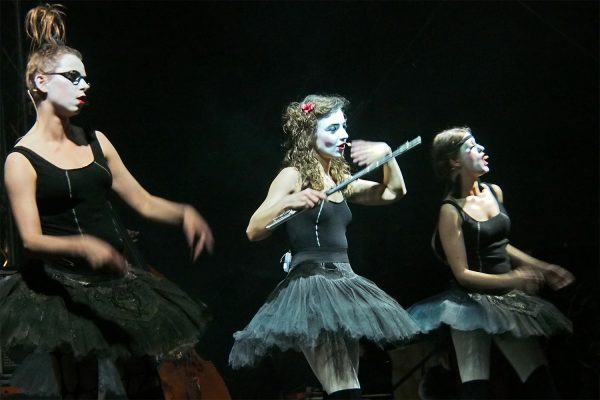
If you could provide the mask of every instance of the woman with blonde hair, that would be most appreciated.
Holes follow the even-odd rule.
[[[90,84],[80,52],[65,45],[64,13],[59,5],[40,5],[28,11],[26,23],[27,31],[32,40],[32,49],[27,66],[26,84],[37,113],[35,124],[18,142],[6,159],[4,179],[12,211],[25,249],[38,263],[30,263],[0,284],[0,316],[2,349],[11,353],[36,353],[24,361],[14,378],[31,395],[61,395],[71,398],[94,396],[94,391],[104,396],[125,395],[113,362],[137,356],[163,357],[184,351],[197,342],[207,322],[206,310],[170,282],[156,277],[129,263],[124,256],[125,238],[107,199],[112,190],[143,217],[159,222],[182,226],[195,260],[204,248],[213,249],[213,238],[209,226],[192,206],[172,202],[148,193],[127,170],[115,148],[104,134],[94,130],[86,131],[72,124],[70,119],[79,113],[86,104]],[[96,378],[88,385],[89,371],[96,371]],[[43,371],[38,368],[44,361],[46,367],[55,369]]]
[[[346,200],[367,205],[380,205],[392,203],[406,194],[405,184],[397,162],[393,159],[384,166],[382,183],[358,180],[327,198],[324,192],[349,177],[349,167],[343,156],[348,140],[345,111],[348,101],[340,96],[309,95],[301,101],[289,104],[283,116],[283,128],[286,138],[283,168],[272,182],[265,200],[252,216],[247,229],[248,238],[252,241],[265,239],[271,232],[266,227],[275,217],[288,210],[304,211],[285,223],[291,249],[288,275],[275,289],[245,329],[234,334],[235,343],[230,354],[230,363],[234,368],[251,365],[274,348],[282,350],[294,349],[303,352],[309,364],[329,398],[360,398],[360,385],[358,381],[358,339],[365,338],[380,344],[403,342],[416,334],[418,328],[401,306],[370,281],[354,273],[348,261],[346,230],[352,216]],[[391,153],[390,146],[381,142],[352,141],[351,157],[358,165],[367,165]]]
[[[571,331],[571,322],[552,305],[533,294],[544,284],[556,290],[571,283],[574,277],[563,268],[544,262],[526,254],[510,244],[508,240],[510,220],[503,204],[503,193],[497,185],[481,183],[479,178],[489,171],[488,158],[483,146],[477,143],[468,127],[448,129],[434,136],[432,155],[435,172],[447,185],[446,196],[441,206],[437,231],[442,248],[440,255],[451,268],[455,281],[451,289],[412,306],[409,311],[424,332],[431,332],[444,325],[449,327],[455,351],[462,384],[461,398],[476,399],[487,398],[488,392],[490,344],[494,342],[514,367],[529,396],[536,398],[556,398],[557,394],[548,371],[545,358],[535,337]]]

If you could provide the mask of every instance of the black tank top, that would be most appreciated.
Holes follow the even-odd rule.
[[[510,228],[510,219],[502,203],[498,202],[494,190],[486,185],[487,189],[490,190],[499,207],[499,213],[485,221],[478,221],[470,217],[456,201],[452,199],[445,200],[442,204],[450,204],[457,209],[462,219],[462,228],[469,269],[490,274],[499,274],[507,272],[512,269],[509,257],[506,250]]]
[[[123,251],[124,245],[123,240],[118,230],[108,198],[112,183],[112,177],[101,148],[94,131],[87,136],[95,159],[85,167],[67,170],[57,167],[30,149],[20,146],[15,146],[10,152],[17,152],[25,156],[30,162],[37,174],[36,189],[36,199],[43,234],[53,236],[81,235],[85,234],[94,236],[107,242],[118,250]],[[63,258],[51,261],[70,268],[82,266],[89,267],[83,258]]]
[[[315,207],[300,214],[287,222],[286,227],[292,253],[292,267],[306,261],[319,262],[348,262],[346,230],[352,219],[352,215],[346,200],[339,203],[328,201],[323,202]]]

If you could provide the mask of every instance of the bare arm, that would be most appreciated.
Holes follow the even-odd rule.
[[[548,263],[531,256],[515,247],[509,244],[507,246],[507,251],[514,265],[526,265],[534,268],[544,275],[544,280],[552,290],[556,290],[560,289],[572,283],[575,279],[573,274],[560,266]]]
[[[300,192],[300,174],[295,168],[287,167],[282,170],[273,181],[270,186],[267,196],[263,202],[251,217],[246,233],[250,241],[258,241],[270,236],[271,232],[265,228],[275,217],[288,210],[293,209],[298,210],[306,208],[312,208],[321,201],[326,199],[324,193],[311,189],[305,189]]]
[[[145,190],[131,174],[123,163],[117,151],[108,139],[101,132],[97,132],[97,136],[102,148],[113,178],[112,189],[135,211],[145,218],[159,222],[182,226],[189,245],[192,249],[194,261],[205,247],[212,253],[214,241],[211,229],[202,216],[190,205],[173,202],[151,194]]]
[[[407,192],[403,176],[396,159],[392,159],[383,166],[383,179],[381,183],[359,179],[351,185],[351,195],[349,199],[353,202],[365,205],[382,205],[394,202],[402,198]],[[370,142],[359,140],[352,141],[351,156],[354,162],[361,166],[366,166],[393,152],[386,143],[380,142]]]
[[[35,171],[27,159],[19,153],[13,153],[8,156],[5,164],[4,179],[10,204],[24,247],[29,252],[44,257],[81,257],[86,259],[93,268],[109,268],[121,271],[125,268],[125,260],[114,248],[104,241],[88,235],[70,236],[52,236],[43,234],[36,199],[36,183],[37,177]]]
[[[511,260],[514,265],[525,265],[536,269],[544,276],[544,280],[552,289],[557,290],[568,285],[574,281],[574,276],[568,271],[560,266],[548,263],[531,256],[508,243],[506,249]],[[503,193],[501,189],[498,185],[491,185],[492,190],[494,191],[499,202],[503,203]]]
[[[521,268],[502,274],[489,274],[471,270],[468,268],[468,264],[461,223],[462,221],[458,211],[451,204],[444,204],[441,209],[438,227],[441,241],[447,260],[458,283],[467,289],[487,291],[488,290],[503,290],[520,289],[528,291],[533,291],[537,290],[541,282],[538,274],[528,269]]]

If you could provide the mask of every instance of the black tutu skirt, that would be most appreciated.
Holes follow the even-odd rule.
[[[209,317],[205,305],[197,303],[171,282],[142,270],[132,270],[122,277],[108,276],[104,274],[78,274],[47,266],[37,265],[0,281],[0,337],[2,348],[10,354],[45,353],[56,351],[65,351],[77,358],[93,355],[102,358],[116,359],[147,355],[160,357],[182,346],[196,344],[203,332]]]
[[[321,334],[325,332],[335,332],[352,339],[365,338],[380,345],[405,342],[420,332],[419,328],[405,310],[392,298],[376,286],[373,282],[354,273],[349,263],[305,263],[294,267],[287,277],[274,290],[245,329],[234,334],[235,342],[229,357],[229,363],[234,368],[253,365],[273,348],[277,348],[283,351],[291,349],[300,350],[304,347],[315,347]]]
[[[456,286],[446,291],[417,303],[410,307],[408,311],[425,333],[433,331],[443,325],[449,326],[457,330],[468,331],[479,329],[491,334],[509,333],[516,337],[541,336],[551,336],[558,333],[572,331],[572,324],[554,305],[536,296],[529,295],[519,290],[513,290],[505,294],[497,295],[465,292],[462,288]]]

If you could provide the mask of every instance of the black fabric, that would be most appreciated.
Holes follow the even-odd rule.
[[[17,152],[26,157],[33,167],[37,175],[36,186],[36,200],[40,218],[42,233],[46,235],[61,236],[87,234],[97,237],[105,241],[121,252],[124,247],[124,242],[118,231],[108,200],[112,182],[112,177],[95,134],[91,132],[90,146],[95,159],[89,164],[80,168],[66,170],[58,167],[31,150],[22,146],[15,146],[11,152]],[[52,262],[71,268],[90,270],[87,262],[81,258],[63,257]]]
[[[163,356],[180,346],[195,344],[203,332],[210,317],[205,306],[196,302],[171,282],[140,270],[133,270],[123,277],[100,275],[95,276],[70,274],[47,265],[31,267],[0,282],[0,319],[2,326],[0,333],[2,348],[10,354],[37,352],[50,353],[58,349],[80,358],[91,355],[113,359],[121,359],[144,355]]]
[[[345,200],[339,203],[325,202],[299,215],[287,222],[287,229],[293,253],[290,273],[272,293],[247,326],[234,334],[235,342],[229,357],[229,363],[234,368],[253,365],[275,347],[281,350],[311,348],[317,347],[325,335],[339,335],[352,340],[363,338],[381,345],[407,341],[419,332],[419,328],[400,305],[372,282],[354,273],[348,261],[346,234],[346,229],[351,219],[351,213]]]
[[[491,398],[489,393],[490,389],[489,380],[473,380],[461,384],[461,388],[460,399],[468,400],[485,399]]]
[[[284,280],[280,282],[267,298],[266,303],[270,302],[277,298],[280,292],[284,289],[289,286],[290,283],[297,279],[305,278],[316,275],[320,275],[330,279],[339,279],[343,277],[343,274],[335,263],[323,263],[305,262],[294,267],[288,274]]]
[[[0,280],[0,347],[15,359],[29,352],[65,355],[78,361],[97,358],[114,360],[140,356],[167,357],[175,355],[182,349],[196,344],[210,318],[204,305],[197,302],[169,281],[139,269],[140,265],[130,265],[131,269],[118,276],[103,269],[93,270],[84,259],[58,257],[32,260],[17,273]],[[29,149],[18,145],[12,150],[26,156],[36,172],[36,198],[43,234],[51,236],[86,235],[97,237],[123,252],[126,232],[119,227],[108,199],[112,184],[112,175],[93,129],[87,136],[94,159],[91,163],[80,168],[66,170],[58,167]],[[19,370],[20,384],[29,393],[39,395],[51,389],[41,387],[35,374],[52,372],[31,368]],[[117,387],[118,375],[113,373],[102,382],[104,388]]]
[[[309,210],[303,212],[291,219],[285,224],[292,252],[292,266],[308,261],[321,262],[348,262],[347,253],[348,244],[346,237],[346,230],[352,219],[351,212],[345,200],[339,203],[326,201]]]
[[[330,399],[349,400],[362,399],[361,392],[361,388],[356,388],[358,389],[347,389],[334,392],[331,393],[327,395],[327,398]]]
[[[559,399],[560,397],[558,392],[555,386],[554,381],[547,366],[539,366],[536,370],[534,370],[523,384],[523,398],[530,399]]]
[[[491,274],[498,274],[505,273],[511,270],[511,266],[509,257],[506,251],[506,247],[508,243],[508,235],[510,231],[510,219],[502,203],[498,202],[495,193],[489,186],[485,185],[486,190],[490,190],[497,202],[499,207],[499,213],[485,221],[478,221],[469,216],[455,200],[450,198],[444,201],[443,204],[449,204],[455,207],[458,211],[462,219],[462,228],[469,269]]]

